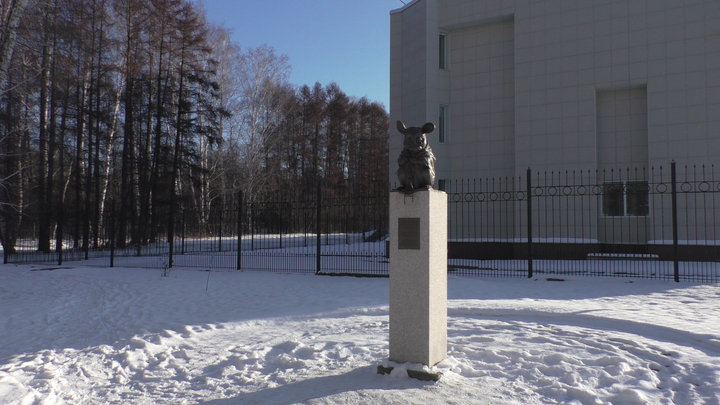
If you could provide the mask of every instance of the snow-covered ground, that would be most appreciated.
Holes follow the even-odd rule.
[[[261,272],[214,272],[174,269],[164,278],[161,270],[82,267],[73,263],[60,267],[48,265],[0,265],[0,404],[292,404],[380,403],[525,404],[720,404],[720,285],[627,279],[564,277],[564,281],[550,281],[546,276],[530,279],[449,277],[448,358],[436,367],[444,374],[438,383],[407,378],[406,365],[397,365],[392,375],[377,375],[376,370],[388,357],[388,279],[340,277]]]

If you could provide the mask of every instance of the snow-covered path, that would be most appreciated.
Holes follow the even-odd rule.
[[[172,270],[169,277],[161,277],[160,270],[76,267],[71,264],[66,267],[0,265],[0,403],[16,404],[90,403],[137,404],[292,404],[378,403],[531,404],[559,403],[576,404],[720,404],[720,286],[627,279],[569,278],[562,282],[537,279],[501,279],[449,278],[448,358],[436,367],[445,374],[437,384],[406,378],[405,365],[398,365],[391,376],[377,375],[375,368],[387,359],[388,280],[273,273]]]

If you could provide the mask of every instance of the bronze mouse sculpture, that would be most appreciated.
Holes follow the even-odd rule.
[[[433,132],[435,128],[434,124],[429,122],[420,127],[406,127],[402,121],[397,120],[397,130],[404,135],[403,150],[398,159],[399,168],[397,173],[401,186],[395,190],[410,193],[418,189],[431,189],[435,179],[435,158],[427,140],[426,134]]]

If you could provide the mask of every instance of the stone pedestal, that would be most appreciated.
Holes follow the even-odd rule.
[[[433,190],[421,190],[407,195],[401,192],[390,192],[390,285],[389,316],[389,360],[399,363],[412,362],[432,366],[446,358],[447,350],[447,196],[445,192]]]

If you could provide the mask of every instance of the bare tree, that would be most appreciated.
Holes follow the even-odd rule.
[[[242,190],[250,201],[282,189],[289,196],[307,195],[321,179],[336,192],[360,190],[386,168],[387,115],[382,106],[347,96],[336,84],[295,87],[288,82],[290,67],[287,58],[266,45],[241,51],[226,29],[207,24],[203,10],[189,0],[0,0],[0,240],[7,255],[13,253],[17,239],[34,237],[39,250],[50,251],[54,235],[57,249],[68,236],[73,241],[67,248],[90,250],[106,243],[109,201],[117,201],[118,245],[137,244],[138,250],[172,230],[167,214],[180,207],[199,209],[199,223],[208,220],[213,209],[236,202],[236,193]]]
[[[0,3],[0,96],[4,95],[8,71],[14,50],[15,45],[18,34],[17,31],[23,16],[30,3],[30,0],[7,0]]]
[[[268,165],[268,154],[278,140],[275,129],[277,124],[281,117],[282,107],[293,96],[293,92],[288,92],[286,85],[290,70],[287,55],[276,55],[272,47],[264,45],[259,47],[247,50],[242,56],[239,83],[241,95],[241,126],[243,181],[246,194],[252,197],[265,188],[277,173],[277,168]]]
[[[231,34],[229,30],[220,26],[210,25],[208,29],[208,43],[212,45],[212,60],[214,61],[215,79],[219,86],[218,96],[215,101],[215,108],[227,113],[219,123],[218,129],[222,139],[221,148],[215,148],[204,138],[199,139],[198,150],[201,181],[193,194],[194,198],[193,206],[199,213],[202,224],[208,219],[210,207],[217,201],[223,206],[234,201],[234,197],[240,189],[240,180],[237,162],[239,154],[238,121],[240,114],[241,97],[239,85],[240,67],[242,56],[240,47],[231,38]]]

